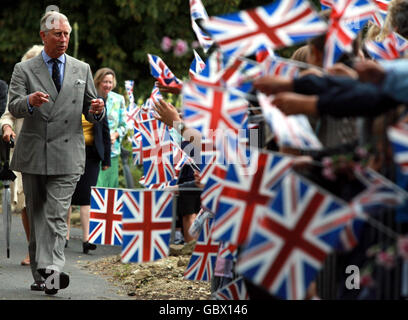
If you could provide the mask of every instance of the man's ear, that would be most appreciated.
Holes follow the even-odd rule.
[[[42,40],[43,45],[44,44],[44,40],[46,36],[46,35],[44,31],[40,31],[39,33]]]

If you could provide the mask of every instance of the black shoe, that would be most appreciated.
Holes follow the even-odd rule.
[[[42,277],[46,279],[44,283],[45,284],[45,288],[44,290],[47,295],[53,295],[57,293],[59,289],[64,289],[68,287],[70,282],[70,280],[69,275],[63,272],[59,272],[52,270],[50,270],[52,271],[47,273],[45,269],[38,269],[37,271],[39,272]],[[51,279],[49,284],[47,281],[48,277],[51,277],[52,275],[52,281]],[[47,287],[50,286],[50,288]]]
[[[69,247],[68,246],[68,244],[69,240],[67,239],[66,238],[65,244],[65,248]]]
[[[31,283],[30,289],[33,291],[44,291],[45,289],[45,285],[44,281],[35,281],[32,285]]]
[[[89,249],[90,250],[94,250],[98,247],[94,244],[92,244],[87,241],[88,242],[83,242],[83,253],[88,254]]]

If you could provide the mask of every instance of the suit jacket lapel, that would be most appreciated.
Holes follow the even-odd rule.
[[[78,69],[74,64],[72,59],[68,55],[64,55],[66,56],[64,75],[62,86],[56,101],[66,101],[66,100],[71,98],[74,82],[77,75]],[[57,111],[58,105],[56,102],[56,104],[51,112],[51,118]]]
[[[38,78],[44,88],[46,92],[45,93],[49,94],[52,101],[55,102],[58,96],[58,93],[50,75],[47,67],[43,59],[41,54],[32,59],[36,59],[35,64],[36,65],[32,68],[34,73]]]

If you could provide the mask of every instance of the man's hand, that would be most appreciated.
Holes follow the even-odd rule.
[[[178,111],[174,106],[169,103],[168,103],[161,99],[157,100],[159,101],[154,101],[155,109],[159,117],[155,116],[155,118],[161,121],[167,125],[173,128],[174,122],[181,122],[181,118]]]
[[[370,82],[376,84],[380,84],[383,80],[385,77],[386,73],[382,66],[379,64],[373,61],[369,60],[365,60],[365,61],[358,62],[354,65],[354,69],[357,71],[359,78],[360,81],[365,82]]]
[[[42,104],[50,102],[49,101],[49,95],[45,93],[38,91],[29,95],[29,104],[34,107],[41,107]]]
[[[89,111],[89,112],[94,114],[97,115],[101,114],[103,112],[104,106],[104,101],[101,99],[94,99],[91,101],[91,105]]]
[[[9,125],[4,125],[2,129],[3,131],[3,135],[2,137],[4,141],[8,143],[9,142],[11,137],[15,140],[16,136],[15,132],[12,129]]]
[[[110,168],[110,166],[102,166],[102,171],[104,171]]]
[[[157,81],[156,80],[155,84],[157,88],[158,88],[161,93],[170,93],[179,95],[181,92],[181,88],[172,86],[166,86],[161,84]]]
[[[308,115],[316,115],[318,111],[317,110],[317,104],[318,96],[311,96],[305,95],[289,92],[283,92],[277,94],[272,102],[272,104],[282,111],[284,114],[289,115],[303,114]]]
[[[293,91],[293,82],[292,80],[277,76],[266,76],[258,79],[254,81],[254,87],[258,90],[268,95],[275,94],[280,92],[289,91]]]
[[[346,76],[354,79],[358,79],[358,73],[353,69],[349,67],[342,63],[337,63],[332,66],[332,67],[328,69],[328,73],[332,75],[341,76]]]

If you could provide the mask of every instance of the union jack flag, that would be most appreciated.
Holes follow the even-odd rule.
[[[373,0],[374,4],[376,5],[377,9],[374,15],[373,16],[373,20],[377,26],[382,27],[384,26],[384,24],[387,14],[389,5],[391,1],[392,0]]]
[[[125,88],[129,98],[129,101],[128,110],[133,109],[133,107],[135,103],[133,92],[134,82],[133,80],[126,80],[125,83]]]
[[[255,55],[256,61],[259,63],[261,63],[267,59],[268,58],[273,58],[275,55],[272,49],[263,45],[262,45],[256,50]]]
[[[274,75],[284,77],[291,79],[292,79],[298,76],[299,72],[299,67],[295,64],[290,62],[290,61],[279,59],[281,58],[277,57],[275,58],[270,58],[266,60],[263,64],[263,66],[264,74],[269,75]]]
[[[135,128],[134,130],[134,134],[132,137],[132,152],[133,164],[136,165],[141,164],[143,163],[142,152],[142,135],[139,130]]]
[[[219,255],[221,258],[229,260],[236,260],[238,255],[238,246],[229,242],[220,242]]]
[[[241,276],[220,289],[215,293],[215,299],[218,300],[249,300],[249,296],[245,285],[244,280]]]
[[[388,137],[390,141],[393,150],[393,154],[394,162],[401,168],[401,172],[408,175],[408,125],[404,124],[400,124],[398,125],[389,127],[387,131]]]
[[[345,52],[352,52],[352,42],[363,27],[373,16],[376,10],[375,5],[369,0],[332,0],[331,12],[330,16],[329,27],[326,37],[324,61],[323,65],[326,68],[331,67],[341,56]]]
[[[408,48],[408,41],[397,33],[393,32],[386,37],[383,42],[369,41],[365,41],[365,46],[368,52],[373,59],[378,60],[392,60],[397,59],[402,57]]]
[[[194,59],[190,67],[189,74],[190,74],[190,78],[192,79],[198,74],[200,74],[205,67],[206,65],[199,55],[195,50],[193,50],[195,58]]]
[[[183,99],[183,109],[184,119],[187,125],[200,131],[205,136],[209,135],[210,131],[223,130],[231,130],[237,133],[243,126],[248,106],[248,102],[243,98],[221,88],[198,86],[194,85],[194,80],[185,84],[182,91]]]
[[[320,2],[321,6],[321,10],[326,10],[331,8],[333,3],[332,0],[321,0]]]
[[[126,191],[124,195],[123,221],[123,243],[121,257],[121,261],[125,263],[132,262],[140,263],[154,261],[168,256],[172,219],[172,195],[170,192],[139,190],[141,191]]]
[[[154,111],[154,102],[158,102],[158,100],[163,99],[163,97],[160,92],[156,85],[155,84],[150,95],[148,99],[147,99],[142,107],[145,111]]]
[[[339,239],[339,232],[343,229],[345,224],[355,216],[350,211],[347,204],[337,199],[296,175],[288,175],[284,180],[273,202],[264,213],[247,245],[243,249],[239,256],[236,271],[252,282],[263,287],[272,294],[284,299],[303,299],[310,283],[314,280],[317,273],[327,256],[338,243]]]
[[[89,226],[89,237],[88,241],[95,244],[112,245],[121,245],[122,241],[122,218],[123,196],[123,190],[91,187],[91,202]]]
[[[168,129],[166,125],[160,121],[156,120],[147,121],[139,123],[139,129],[142,135],[142,152],[144,179],[144,185],[147,187],[152,184],[158,184],[168,182],[174,179],[176,175],[173,165],[173,154],[172,143]]]
[[[208,21],[204,22],[204,26],[226,55],[241,55],[246,56],[255,53],[258,48],[263,45],[275,49],[290,46],[296,43],[305,41],[310,38],[321,34],[325,32],[327,28],[326,23],[320,19],[318,14],[309,3],[308,1],[298,0],[281,0],[265,6],[218,17],[211,17]]]
[[[207,210],[213,213],[217,212],[218,201],[223,187],[222,181],[225,177],[227,173],[227,168],[221,165],[214,164],[207,167],[211,167],[211,172],[205,181],[205,186],[201,194],[201,206]],[[204,183],[203,175],[201,176],[200,183]]]
[[[185,269],[184,278],[188,280],[203,281],[210,281],[213,275],[219,244],[212,236],[212,232],[211,230],[213,222],[213,219],[208,219],[204,221],[204,225],[197,241],[193,252],[186,270]]]
[[[272,153],[260,152],[253,148],[250,155],[250,161],[248,165],[238,164],[233,163],[229,164],[226,177],[221,181],[222,187],[218,202],[213,229],[213,235],[215,239],[222,241],[230,242],[237,245],[243,244],[248,238],[256,226],[256,221],[260,215],[267,207],[276,194],[276,190],[285,175],[289,173],[293,162],[292,158]]]
[[[202,0],[190,0],[190,11],[192,26],[197,38],[205,53],[206,53],[213,44],[213,40],[211,38],[198,24],[196,20],[200,20],[204,21],[208,20],[208,15],[201,1]]]
[[[148,60],[150,64],[150,70],[151,74],[155,79],[159,81],[159,83],[165,86],[171,86],[181,88],[182,86],[182,81],[177,78],[171,71],[168,67],[160,57],[154,55],[148,54]]]
[[[260,104],[266,121],[269,125],[275,137],[277,144],[281,146],[288,146],[303,149],[321,149],[322,145],[314,133],[306,116],[300,115],[287,116],[280,111],[276,106],[272,105],[271,101],[274,97],[268,97],[262,93],[258,93],[258,100]]]

